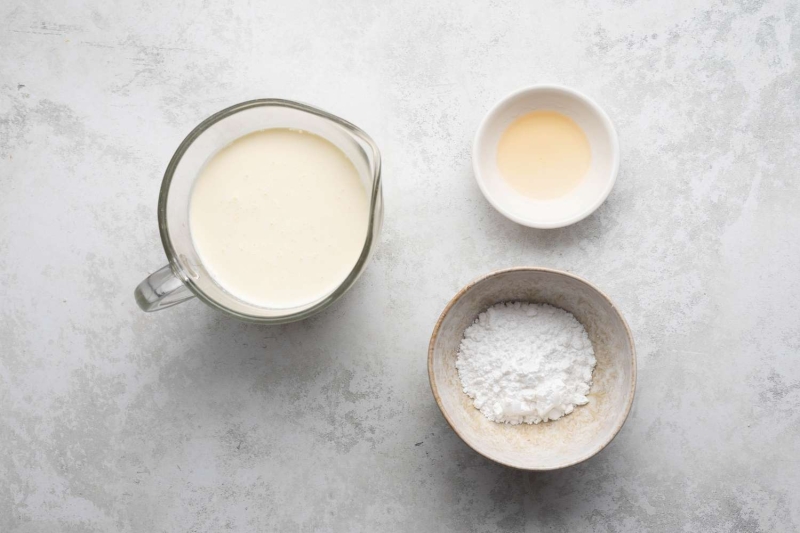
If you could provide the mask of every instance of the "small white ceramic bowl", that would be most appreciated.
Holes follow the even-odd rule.
[[[540,85],[521,89],[505,97],[490,110],[483,120],[474,139],[473,150],[473,169],[478,184],[485,197],[500,213],[517,223],[536,228],[558,228],[578,222],[596,210],[608,196],[615,182],[619,165],[619,142],[613,123],[602,109],[587,96],[575,90],[560,86]],[[549,200],[535,200],[527,197],[514,190],[500,175],[496,162],[497,145],[503,132],[516,118],[535,110],[548,110],[560,112],[575,121],[587,135],[592,155],[591,166],[586,176],[576,189],[564,196]]]
[[[435,326],[429,346],[428,363],[429,378],[434,397],[447,421],[456,433],[473,449],[487,458],[508,466],[529,470],[551,470],[566,467],[588,459],[604,448],[620,430],[631,409],[636,385],[636,356],[631,332],[617,307],[599,290],[584,280],[565,272],[541,268],[521,267],[493,272],[467,285],[448,303]],[[597,362],[587,405],[576,407],[572,413],[557,420],[535,424],[506,425],[490,421],[473,405],[473,401],[464,393],[455,363],[459,346],[466,328],[473,323],[478,314],[494,304],[509,301],[523,301],[549,304],[572,313],[585,327],[592,343]]]

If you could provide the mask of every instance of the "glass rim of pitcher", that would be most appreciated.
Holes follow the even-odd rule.
[[[172,271],[189,290],[199,299],[208,305],[229,315],[245,321],[266,324],[280,324],[302,320],[315,314],[327,307],[344,294],[356,281],[369,258],[375,235],[375,217],[379,216],[377,205],[381,196],[381,154],[376,144],[367,133],[357,126],[337,116],[307,104],[283,99],[271,98],[263,98],[245,101],[228,107],[211,115],[195,127],[184,139],[174,153],[165,171],[160,190],[157,211],[160,237]],[[359,257],[347,276],[336,289],[313,305],[300,311],[283,315],[269,317],[238,312],[223,305],[207,295],[195,283],[178,260],[178,253],[172,245],[167,222],[167,206],[170,188],[175,171],[186,152],[196,139],[214,124],[235,114],[256,107],[279,107],[290,108],[315,115],[333,122],[364,143],[372,153],[370,168],[372,175],[368,224],[366,237]]]

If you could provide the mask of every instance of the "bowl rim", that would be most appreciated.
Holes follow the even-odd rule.
[[[472,146],[472,164],[474,177],[483,195],[492,206],[505,217],[519,224],[529,227],[541,229],[551,229],[569,226],[578,222],[591,215],[604,203],[614,186],[618,175],[620,160],[619,138],[613,123],[607,113],[593,100],[585,94],[577,90],[566,86],[555,84],[538,84],[520,88],[500,98],[487,112],[482,119],[474,136]],[[608,133],[611,144],[612,164],[608,180],[605,187],[592,204],[582,211],[571,217],[548,222],[533,220],[517,215],[509,210],[491,194],[484,180],[478,160],[479,147],[485,143],[485,132],[491,120],[496,117],[499,109],[510,100],[523,95],[537,93],[544,91],[554,91],[559,92],[583,103],[595,113]]]
[[[485,458],[508,467],[528,471],[550,471],[569,467],[587,460],[596,455],[612,442],[619,432],[629,416],[635,396],[637,377],[637,362],[635,346],[631,330],[621,311],[605,293],[582,277],[560,270],[542,267],[523,267],[501,269],[490,272],[471,281],[458,291],[447,304],[435,324],[428,347],[428,369],[429,383],[435,400],[441,412],[451,429],[473,450]],[[631,350],[631,376],[630,395],[625,407],[623,415],[614,428],[609,438],[583,456],[556,466],[540,468],[529,468],[511,464],[487,455],[474,447],[456,427],[444,407],[434,377],[434,346],[439,334],[442,322],[449,313],[452,307],[470,290],[478,284],[492,278],[508,273],[521,271],[553,273],[571,278],[591,288],[604,298],[621,319],[625,329]]]

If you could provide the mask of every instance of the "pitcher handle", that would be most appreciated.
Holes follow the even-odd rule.
[[[194,295],[173,272],[169,264],[150,275],[136,287],[135,294],[136,302],[143,311],[151,312],[167,308],[180,303],[194,297]]]

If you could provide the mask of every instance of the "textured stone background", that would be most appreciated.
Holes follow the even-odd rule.
[[[349,531],[797,531],[800,526],[800,179],[800,7],[795,1],[657,2],[360,1],[354,2],[153,1],[135,2],[5,0],[0,9],[0,532]],[[183,136],[202,119],[225,106],[254,97],[283,97],[309,102],[354,121],[375,137],[385,156],[386,223],[376,257],[359,283],[337,306],[306,322],[273,328],[238,323],[194,301],[157,314],[140,313],[131,294],[138,281],[165,262],[157,231],[156,203],[162,171]],[[426,346],[433,324],[445,303],[462,284],[490,270],[515,265],[541,265],[576,272],[602,287],[624,310],[638,342],[640,377],[633,413],[617,439],[595,459],[564,471],[529,475],[492,464],[467,448],[449,429],[431,397],[426,372]],[[615,119],[624,152],[619,180],[607,202],[590,218],[570,228],[540,232],[515,225],[492,210],[473,182],[469,142],[487,107],[510,90],[545,81],[571,85],[592,95]]]

